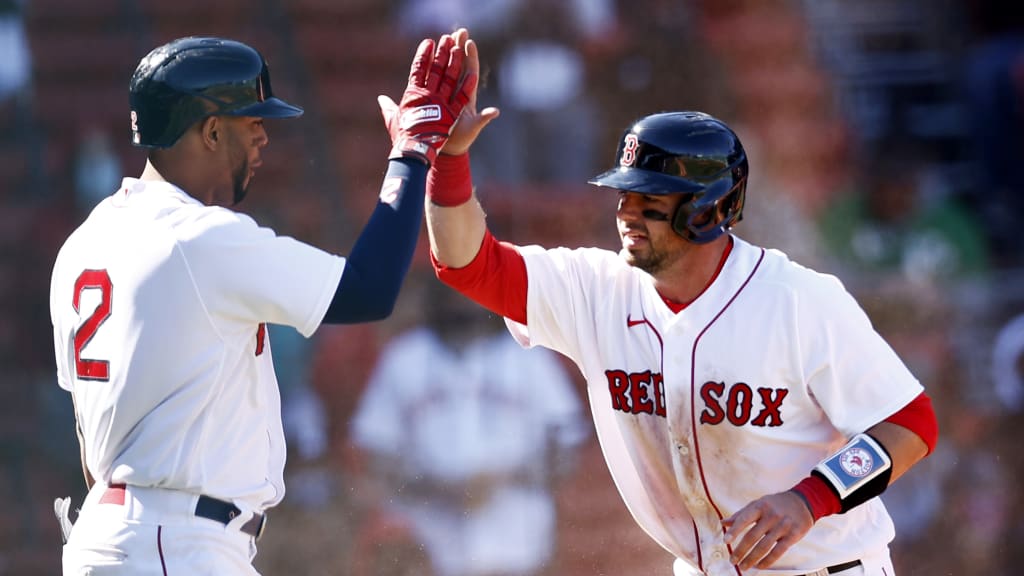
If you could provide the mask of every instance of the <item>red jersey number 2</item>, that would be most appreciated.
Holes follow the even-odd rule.
[[[83,292],[88,289],[98,289],[100,293],[100,302],[94,311],[82,324],[75,333],[74,340],[75,372],[79,379],[105,381],[109,381],[109,362],[105,360],[89,359],[82,359],[81,354],[82,350],[93,337],[100,326],[111,315],[112,283],[106,270],[84,270],[76,280],[73,297],[73,306],[75,311],[79,312],[80,299]]]

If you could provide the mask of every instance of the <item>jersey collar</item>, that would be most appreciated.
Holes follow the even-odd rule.
[[[113,201],[115,205],[123,206],[135,203],[143,198],[143,192],[147,196],[154,194],[172,197],[184,204],[190,204],[203,205],[200,201],[194,198],[178,187],[166,181],[148,180],[141,180],[137,178],[125,177],[122,181],[122,185],[114,196]]]

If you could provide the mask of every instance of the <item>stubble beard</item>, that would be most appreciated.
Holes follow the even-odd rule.
[[[235,172],[232,177],[233,187],[233,204],[237,205],[246,197],[249,185],[247,178],[250,171],[248,162],[244,162]]]
[[[632,251],[623,247],[622,253],[627,263],[632,266],[642,270],[653,276],[667,267],[667,254],[661,251],[652,248],[645,251]]]

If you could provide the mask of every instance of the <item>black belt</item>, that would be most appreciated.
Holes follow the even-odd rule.
[[[243,512],[232,503],[219,500],[205,495],[200,495],[196,505],[195,515],[201,517],[216,521],[226,525]],[[240,526],[239,530],[252,536],[257,540],[262,536],[266,523],[266,514],[254,513],[252,518]]]
[[[242,512],[238,507],[231,503],[200,494],[194,512],[196,516],[212,520],[227,525]],[[266,514],[254,513],[252,518],[238,528],[242,532],[248,534],[258,540],[263,534],[266,523]],[[102,495],[99,501],[100,504],[112,504],[123,505],[125,500],[126,485],[122,484],[113,484],[108,487]]]
[[[829,574],[836,574],[853,568],[861,565],[862,564],[860,560],[855,560],[847,562],[827,567],[825,571]],[[802,576],[813,576],[806,574]]]

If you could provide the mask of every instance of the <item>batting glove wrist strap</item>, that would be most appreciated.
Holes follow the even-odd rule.
[[[888,486],[892,473],[892,464],[891,457],[881,443],[868,434],[862,433],[855,436],[837,452],[825,459],[812,470],[812,476],[816,476],[825,481],[839,499],[841,514],[883,493]]]
[[[418,159],[430,166],[447,140],[453,125],[468,102],[477,82],[476,74],[464,74],[464,49],[455,45],[454,38],[445,34],[437,44],[428,39],[421,42],[411,67],[408,84],[401,100],[397,105],[385,98],[381,102],[382,111],[392,142],[392,149],[388,158],[406,157]]]
[[[437,150],[428,144],[417,139],[408,137],[400,137],[393,145],[388,157],[389,159],[404,158],[409,158],[421,161],[428,166],[433,164],[437,155]]]

